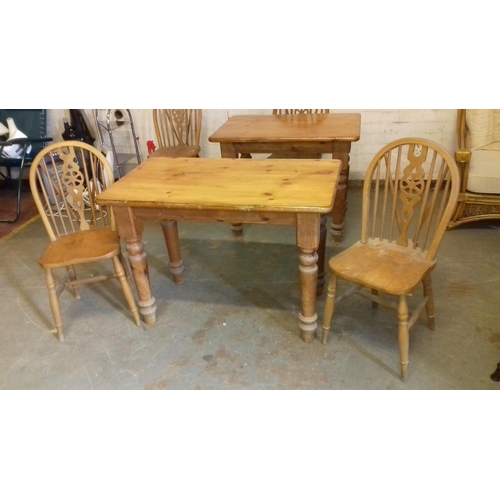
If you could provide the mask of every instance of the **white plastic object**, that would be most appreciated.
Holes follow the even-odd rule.
[[[7,123],[9,135],[7,140],[19,139],[28,137],[18,129],[12,117],[7,117]],[[22,154],[23,147],[22,145],[14,144],[15,145],[4,147],[2,152],[2,156],[14,159],[16,158],[20,158]],[[30,154],[32,148],[30,144],[25,154]]]

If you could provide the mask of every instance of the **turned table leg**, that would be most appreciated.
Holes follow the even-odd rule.
[[[118,207],[113,209],[119,235],[125,240],[128,257],[137,291],[139,300],[138,301],[139,309],[144,318],[146,324],[151,325],[156,322],[156,310],[155,299],[152,295],[149,277],[149,273],[146,255],[142,241],[143,226],[140,220],[134,217],[132,208]]]
[[[233,234],[234,239],[239,240],[241,240],[243,237],[243,224],[241,223],[233,223],[231,226],[231,227]]]
[[[297,214],[297,245],[300,251],[299,260],[299,275],[301,294],[301,311],[299,315],[299,326],[301,330],[302,339],[306,342],[313,342],[317,326],[316,301],[316,296],[318,276],[318,265],[317,267],[318,256],[317,252],[319,244],[320,234],[320,215],[312,213],[304,213],[302,214]]]
[[[326,251],[326,237],[327,231],[326,227],[327,217],[326,215],[320,215],[320,231],[318,252],[318,274],[316,294],[317,297],[321,296],[323,292],[326,279],[325,265]]]
[[[334,245],[339,245],[343,239],[344,225],[347,207],[347,194],[349,171],[349,155],[351,147],[351,142],[334,142],[333,149],[332,158],[340,160],[342,163],[342,168],[340,174],[332,215],[331,232],[332,240]]]
[[[220,143],[221,155],[222,158],[238,158],[239,156],[233,143]],[[243,223],[232,223],[231,227],[232,229],[233,235],[236,240],[241,240],[243,237]],[[241,157],[251,157],[250,155],[246,156]]]
[[[182,284],[184,280],[183,271],[184,273],[184,266],[180,251],[179,242],[177,221],[161,221],[162,228],[169,258],[169,265],[175,284]]]

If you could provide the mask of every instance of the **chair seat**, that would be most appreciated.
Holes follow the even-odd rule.
[[[39,260],[40,265],[44,268],[55,268],[63,266],[68,266],[91,262],[112,257],[120,253],[120,244],[118,232],[105,228],[107,229],[94,229],[73,233],[59,237],[56,241],[50,242]]]
[[[435,260],[431,262],[425,260],[425,254],[420,250],[412,250],[387,241],[376,239],[364,244],[359,241],[351,247],[330,259],[329,264],[330,270],[342,278],[351,282],[392,295],[401,295],[410,293],[419,284],[422,279],[436,264]]]
[[[187,145],[185,146],[179,146],[167,147],[156,150],[155,152],[149,155],[150,158],[159,157],[177,158],[178,157],[196,157],[199,153],[201,149],[199,146],[191,145]]]

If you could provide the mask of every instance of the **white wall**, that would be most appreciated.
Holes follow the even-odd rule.
[[[361,137],[358,142],[352,144],[350,164],[351,168],[350,179],[363,179],[365,170],[374,154],[383,146],[393,140],[407,136],[417,136],[431,139],[439,143],[453,153],[455,146],[456,109],[426,110],[417,109],[401,110],[349,110],[331,110],[331,112],[361,112]],[[219,146],[208,142],[208,137],[230,117],[239,114],[247,114],[272,113],[270,109],[230,110],[208,109],[203,111],[203,119],[201,141],[201,157],[215,158],[220,156]],[[151,139],[157,145],[152,119],[152,111],[143,109],[131,109],[143,161],[147,156],[146,142]],[[63,116],[69,117],[69,110],[52,110],[47,111],[48,118],[47,132],[55,141],[62,139],[61,134],[63,129],[62,120]],[[128,150],[132,148],[131,137],[123,127],[122,133],[116,133],[114,137],[118,144]],[[94,126],[91,110],[85,110],[90,123]]]

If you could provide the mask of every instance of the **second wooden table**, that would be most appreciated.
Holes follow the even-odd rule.
[[[329,113],[325,114],[250,115],[237,115],[230,118],[216,131],[209,137],[209,141],[220,143],[221,154],[222,158],[237,158],[239,154],[300,152],[323,153],[332,154],[332,158],[341,160],[342,167],[332,215],[331,233],[334,243],[338,244],[342,240],[347,203],[347,187],[349,172],[349,155],[352,143],[360,139],[361,114],[357,113]],[[241,225],[233,227],[233,231],[242,231]]]

